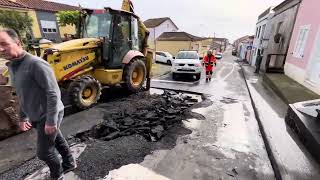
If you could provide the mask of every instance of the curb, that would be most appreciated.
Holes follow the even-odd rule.
[[[267,153],[272,167],[275,175],[276,180],[283,180],[279,166],[273,152],[271,148],[270,143],[268,138],[264,127],[260,118],[260,116],[254,101],[246,79],[245,71],[240,63],[237,63],[240,65],[241,69],[241,73],[243,77],[249,94],[252,106],[254,111],[255,117],[258,123],[259,129],[261,133],[262,138],[264,142]]]
[[[167,75],[172,72],[170,71],[166,71],[166,72],[160,75],[154,76],[151,77],[153,78],[159,78]]]

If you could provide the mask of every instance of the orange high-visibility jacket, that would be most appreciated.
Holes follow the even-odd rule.
[[[211,54],[210,59],[208,55],[206,55],[203,60],[204,66],[207,72],[208,71],[213,71],[213,69],[216,63],[216,59],[214,55],[212,55]]]

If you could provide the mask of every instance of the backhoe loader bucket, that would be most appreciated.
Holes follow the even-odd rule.
[[[19,133],[18,126],[19,119],[18,110],[18,102],[13,87],[9,86],[0,86],[0,140],[2,140],[6,138],[16,134]]]

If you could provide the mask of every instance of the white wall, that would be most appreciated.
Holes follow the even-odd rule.
[[[286,63],[284,68],[285,72],[286,75],[298,82],[312,91],[320,95],[320,90],[319,86],[318,86],[307,80],[307,75],[305,70],[300,68],[299,67],[289,63]]]
[[[274,12],[273,11],[271,12],[260,19],[259,19],[257,24],[256,25],[256,29],[261,27],[259,38],[256,33],[255,36],[255,38],[253,42],[253,48],[254,50],[251,63],[252,67],[253,65],[254,67],[256,62],[258,49],[262,50],[266,45],[263,44],[263,39],[269,39],[270,34],[268,31],[269,26],[268,28],[269,21],[273,16]],[[265,28],[263,31],[263,27],[265,24]]]
[[[171,20],[167,20],[158,26],[154,28],[148,28],[148,29],[150,32],[149,39],[153,41],[154,39],[155,37],[155,39],[159,37],[162,33],[167,32],[174,32],[178,31],[178,30]]]

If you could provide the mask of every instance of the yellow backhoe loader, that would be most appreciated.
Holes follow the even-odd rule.
[[[99,100],[103,86],[110,86],[119,84],[133,93],[141,90],[146,83],[148,88],[150,84],[150,76],[153,54],[148,48],[147,42],[149,33],[146,28],[137,15],[134,14],[132,3],[128,0],[123,0],[122,10],[116,10],[109,8],[105,8],[101,10],[94,10],[84,9],[81,13],[80,24],[78,28],[80,39],[72,40],[58,44],[54,44],[37,52],[41,52],[41,57],[51,65],[54,71],[58,83],[61,88],[67,89],[68,96],[71,104],[81,109],[89,108]],[[1,92],[0,115],[0,139],[1,137],[1,130],[9,129],[16,126],[17,119],[16,110],[17,105],[13,90],[9,85],[0,87]],[[5,96],[1,94],[10,94]]]

